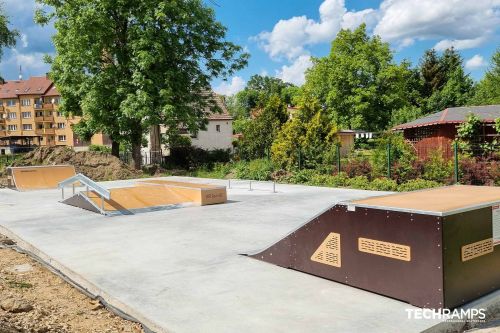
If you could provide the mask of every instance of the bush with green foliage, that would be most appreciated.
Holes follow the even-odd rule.
[[[111,147],[106,146],[102,145],[90,145],[89,147],[89,151],[96,152],[111,153]]]
[[[432,188],[442,186],[442,184],[438,183],[438,182],[430,180],[418,179],[413,179],[399,185],[398,187],[398,191],[404,192],[408,191],[423,190],[421,189]]]
[[[393,165],[397,165],[397,171],[402,179],[408,179],[407,174],[411,174],[413,171],[413,165],[416,159],[416,155],[412,146],[408,143],[407,143],[402,135],[398,133],[386,132],[376,140],[376,145],[371,158],[374,176],[383,176],[387,175],[388,161],[388,146],[390,143],[391,161],[391,167],[394,171]]]
[[[436,150],[431,152],[427,158],[423,162],[424,164],[422,178],[426,180],[434,181],[442,183],[449,183],[452,181],[454,169],[454,162],[451,160],[444,160],[443,154],[441,150]]]
[[[188,170],[202,167],[213,168],[215,163],[226,163],[230,161],[231,157],[231,151],[228,149],[205,150],[200,148],[189,146],[179,146],[170,149],[170,155],[165,158],[167,166],[188,169]]]
[[[241,161],[235,164],[234,170],[236,178],[242,179],[246,179],[264,181],[271,180],[274,169],[273,165],[271,161],[267,159],[256,159],[251,161]]]

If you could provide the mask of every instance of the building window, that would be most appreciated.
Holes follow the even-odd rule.
[[[62,115],[63,117],[62,112],[58,112],[56,113],[57,117],[62,117]]]
[[[21,99],[21,105],[24,106],[30,106],[31,104],[31,100],[29,99]]]
[[[32,117],[32,113],[30,112],[22,112],[22,117],[23,119],[27,119]]]
[[[23,130],[27,131],[31,131],[32,129],[32,124],[23,124]]]
[[[7,102],[7,106],[15,106],[16,104],[16,100],[8,100]]]
[[[57,123],[57,128],[60,129],[64,129],[65,127],[65,123]]]
[[[43,111],[39,111],[37,112],[36,113],[36,117],[43,117]]]
[[[14,112],[9,112],[8,115],[8,119],[17,119],[17,114]]]
[[[17,125],[8,125],[8,130],[11,131],[16,131],[17,129]]]
[[[66,140],[66,135],[59,135],[58,137],[58,141],[63,142],[67,141]]]
[[[4,101],[0,100],[0,106],[3,106],[3,102]]]
[[[220,125],[216,125],[216,130],[217,132],[221,132],[221,128]]]

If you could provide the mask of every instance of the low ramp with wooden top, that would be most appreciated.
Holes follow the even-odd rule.
[[[8,180],[8,187],[14,189],[21,191],[26,191],[50,189],[54,189],[58,188],[58,184],[62,181],[76,175],[74,166],[69,165],[55,165],[51,166],[38,166],[16,167],[11,167],[7,168]]]
[[[323,212],[269,247],[249,256],[273,264],[307,273],[405,301],[415,306],[427,308],[454,308],[500,288],[500,188],[485,186],[458,186],[453,186],[375,197],[336,204]]]
[[[109,189],[104,188],[83,175],[79,174],[60,183],[60,187],[63,191],[63,203],[88,210],[108,216],[116,215],[133,214],[141,212],[178,208],[196,205],[203,205],[221,203],[226,202],[227,198],[225,187],[221,187],[202,184],[183,183],[158,180],[142,181],[135,184],[135,186]],[[73,195],[65,200],[64,195],[64,188],[76,182],[78,182],[87,187],[85,191],[75,193],[73,187]]]

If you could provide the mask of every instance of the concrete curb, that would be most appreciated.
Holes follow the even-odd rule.
[[[22,239],[5,227],[0,224],[0,234],[2,234],[16,243],[16,245],[6,247],[12,248],[26,254],[43,265],[70,284],[81,291],[89,297],[93,299],[97,299],[110,311],[124,319],[141,324],[146,333],[170,333],[170,331],[166,330],[147,318],[141,313],[131,308],[112,296],[108,294],[97,286],[87,280],[77,273],[73,271],[39,250],[28,242]]]

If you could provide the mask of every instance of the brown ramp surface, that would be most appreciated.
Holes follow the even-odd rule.
[[[8,168],[9,187],[22,191],[49,189],[53,189],[58,187],[59,182],[69,178],[75,176],[75,170],[73,166],[69,165],[56,165],[52,166],[42,166],[20,167],[12,167]]]
[[[131,187],[110,189],[111,199],[109,200],[104,199],[104,212],[110,212],[131,211],[141,209],[160,207],[187,203],[191,202],[190,198],[182,195],[173,190],[162,186],[146,185]],[[87,192],[82,192],[98,207],[102,208],[102,200],[100,195],[92,191]]]

